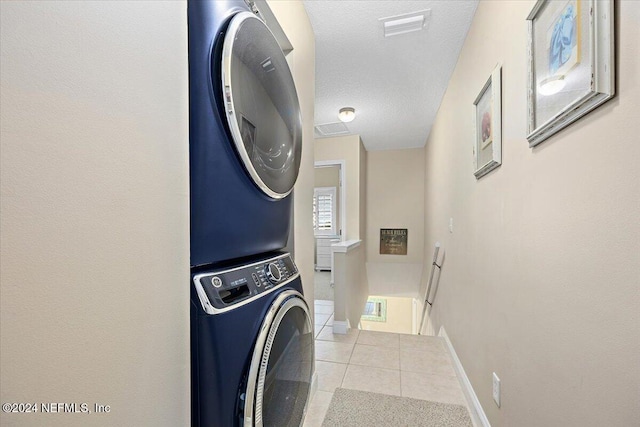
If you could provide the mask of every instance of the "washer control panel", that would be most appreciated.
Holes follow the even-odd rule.
[[[202,273],[194,276],[194,283],[204,309],[208,312],[209,306],[215,310],[224,309],[269,291],[291,280],[299,275],[298,271],[290,255],[286,253],[254,263],[226,269]]]
[[[283,276],[282,272],[280,268],[279,263],[271,262],[265,268],[265,273],[267,278],[271,283],[276,284],[282,280]]]

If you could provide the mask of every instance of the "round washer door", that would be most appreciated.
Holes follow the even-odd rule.
[[[248,377],[244,413],[244,427],[299,427],[303,422],[310,394],[314,357],[313,327],[308,307],[301,294],[293,289],[282,293],[272,305],[263,323],[253,354]]]
[[[300,164],[302,137],[302,124],[299,103],[293,79],[284,55],[277,41],[264,22],[250,12],[240,12],[231,19],[224,39],[221,65],[222,93],[226,117],[236,149],[248,173],[258,187],[267,195],[275,199],[280,199],[288,195],[292,190],[297,178]]]

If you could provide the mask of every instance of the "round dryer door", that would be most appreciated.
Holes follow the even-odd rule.
[[[258,187],[267,195],[276,199],[283,198],[291,192],[298,175],[301,155],[302,129],[300,109],[294,82],[285,57],[277,41],[264,22],[250,12],[240,12],[232,18],[224,38],[221,69],[223,98],[227,120],[236,149],[248,173]]]
[[[251,363],[245,395],[244,427],[300,427],[303,421],[309,399],[314,359],[314,342],[312,320],[306,303],[301,294],[293,290],[282,292],[273,304],[266,316],[256,343]]]

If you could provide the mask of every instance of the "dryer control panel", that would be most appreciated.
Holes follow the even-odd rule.
[[[298,277],[299,273],[289,253],[287,253],[257,262],[232,268],[211,271],[194,275],[193,282],[204,310],[208,313],[214,314],[226,311],[239,304],[243,304],[274,290]]]

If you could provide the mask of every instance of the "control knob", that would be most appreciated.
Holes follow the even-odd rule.
[[[280,269],[278,265],[274,262],[270,263],[265,267],[265,271],[267,278],[271,283],[275,284],[279,283],[282,279],[282,274]]]

